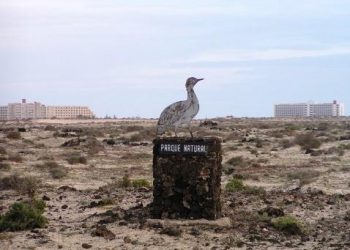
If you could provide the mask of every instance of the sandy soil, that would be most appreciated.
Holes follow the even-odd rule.
[[[124,175],[131,180],[145,179],[152,183],[152,141],[155,137],[155,120],[46,120],[0,123],[0,147],[6,150],[0,156],[0,163],[9,167],[0,168],[0,212],[4,215],[13,202],[29,199],[27,195],[1,185],[2,179],[15,174],[21,177],[35,177],[39,184],[36,194],[37,199],[44,199],[47,206],[44,214],[49,221],[45,228],[14,232],[0,232],[1,249],[204,249],[350,249],[350,119],[309,119],[305,120],[249,119],[230,119],[218,118],[208,122],[194,121],[195,136],[220,136],[223,140],[222,202],[224,218],[215,222],[182,220],[153,220],[149,213],[152,200],[152,187],[124,187],[120,184]],[[288,233],[273,226],[274,214],[281,212],[293,216],[301,223],[304,232],[295,234]],[[310,133],[321,142],[321,147],[307,152],[294,142],[298,135]],[[232,178],[241,179],[246,188],[235,192],[228,192],[224,187]],[[55,176],[47,162],[54,162],[66,172],[65,176]],[[87,162],[72,164],[67,162],[72,155],[80,155]],[[8,138],[9,132],[21,130],[19,139]],[[267,218],[266,211],[274,211]]]

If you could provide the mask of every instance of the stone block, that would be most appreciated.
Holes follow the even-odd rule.
[[[154,199],[152,209],[152,214],[154,218],[180,218],[197,219],[201,218],[210,219],[216,219],[221,217],[221,203],[220,199],[221,191],[222,154],[221,149],[221,139],[216,137],[193,138],[173,137],[167,138],[155,138],[153,152],[153,174],[154,180],[153,185],[154,189],[153,193]]]

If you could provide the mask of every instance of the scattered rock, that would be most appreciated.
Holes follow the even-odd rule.
[[[82,142],[80,138],[76,138],[69,140],[65,142],[60,146],[62,147],[72,147],[79,146],[81,142]]]
[[[68,205],[64,204],[64,206],[63,204],[61,208],[63,209],[67,209],[68,207]]]
[[[87,249],[88,249],[92,247],[92,245],[85,243],[83,243],[82,246],[82,248]]]
[[[265,208],[258,211],[259,215],[266,214],[270,217],[277,217],[284,216],[285,214],[283,210],[279,208],[273,207],[268,206],[268,207]]]
[[[77,189],[73,187],[69,186],[62,186],[58,188],[58,190],[63,191],[77,191]]]
[[[190,234],[194,236],[197,236],[201,234],[201,232],[198,228],[192,227],[190,231]]]
[[[102,237],[107,240],[114,240],[116,237],[116,235],[108,229],[107,228],[105,225],[96,225],[96,229],[90,234],[93,236],[95,236]]]
[[[350,221],[350,210],[346,212],[345,215],[344,220],[346,221]]]
[[[50,198],[48,196],[44,195],[42,198],[42,200],[46,201],[50,201]]]
[[[165,234],[170,236],[174,236],[176,237],[181,236],[182,232],[182,230],[178,227],[167,227],[163,228],[160,232],[160,234]]]
[[[132,240],[131,239],[129,236],[125,236],[123,239],[124,242],[127,243],[131,243]]]

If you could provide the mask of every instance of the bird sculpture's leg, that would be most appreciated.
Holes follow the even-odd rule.
[[[193,135],[191,127],[191,123],[189,123],[188,126],[189,131],[191,136],[192,139],[193,137]]]

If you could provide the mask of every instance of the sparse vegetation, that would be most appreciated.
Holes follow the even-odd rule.
[[[12,204],[8,212],[3,215],[0,215],[0,232],[7,231],[17,231],[44,227],[47,223],[47,219],[42,215],[44,211],[45,205],[43,201],[33,200],[29,202],[17,202]]]

